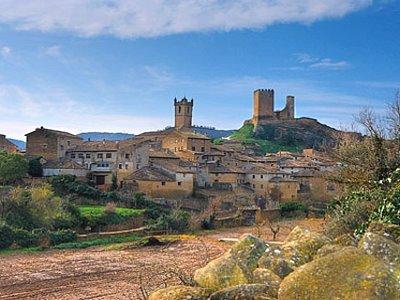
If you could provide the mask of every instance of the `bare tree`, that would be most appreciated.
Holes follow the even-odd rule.
[[[394,100],[387,105],[387,113],[388,129],[390,133],[390,138],[392,138],[396,143],[400,144],[400,90],[398,90],[395,95],[395,96]]]

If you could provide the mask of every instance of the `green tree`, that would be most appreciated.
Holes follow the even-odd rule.
[[[28,168],[28,163],[21,155],[12,153],[9,154],[1,150],[0,155],[0,183],[4,184],[13,183],[26,175]]]
[[[30,160],[28,164],[28,174],[32,176],[33,177],[42,177],[43,175],[43,168],[39,158],[35,158],[35,159]]]

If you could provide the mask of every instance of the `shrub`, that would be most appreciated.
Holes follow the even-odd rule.
[[[142,193],[137,192],[133,194],[133,196],[131,202],[129,203],[129,207],[134,208],[145,209],[145,213],[147,218],[151,220],[155,220],[162,216],[162,215],[167,214],[171,211],[170,210],[165,208],[158,204],[150,200],[146,199]]]
[[[28,174],[32,176],[33,177],[42,177],[43,175],[43,168],[39,158],[35,158],[35,159],[30,160],[28,164]]]
[[[32,247],[40,245],[39,244],[39,238],[37,234],[32,234],[34,233],[21,229],[16,229],[14,230],[15,240],[16,244],[21,247],[24,248]]]
[[[113,202],[108,202],[105,208],[104,212],[107,213],[116,213],[116,204]]]
[[[190,214],[186,212],[179,210],[174,210],[172,213],[168,214],[164,214],[158,218],[158,219],[149,226],[151,230],[156,230],[180,232],[186,231],[189,227]]]
[[[0,224],[0,249],[5,249],[9,247],[13,244],[14,240],[14,233],[11,227],[5,224]]]
[[[74,242],[77,240],[77,234],[75,231],[69,230],[60,230],[58,231],[50,232],[49,235],[51,245],[58,245],[63,243],[67,243]]]
[[[288,202],[280,205],[281,213],[283,215],[289,215],[292,213],[299,212],[308,214],[308,208],[304,203],[296,202]]]
[[[0,151],[0,183],[6,184],[8,183],[12,183],[18,180],[22,179],[22,177],[26,175],[28,168],[28,164],[24,157],[18,154],[13,153],[9,154],[4,151]]]

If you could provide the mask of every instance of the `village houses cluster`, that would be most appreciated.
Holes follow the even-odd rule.
[[[250,192],[255,198],[260,197],[279,202],[307,199],[330,200],[339,192],[340,186],[329,180],[329,174],[337,169],[337,163],[312,149],[306,149],[300,154],[281,152],[259,156],[253,155],[239,142],[227,139],[220,145],[213,144],[209,137],[195,132],[192,127],[193,100],[183,99],[179,101],[174,98],[175,126],[161,131],[142,133],[130,139],[119,141],[97,141],[85,140],[73,134],[41,127],[27,134],[26,154],[28,158],[41,158],[45,178],[49,176],[70,174],[82,179],[90,179],[98,188],[107,189],[115,182],[120,188],[142,192],[151,198],[180,199],[192,196],[197,190],[232,191],[243,189]],[[268,118],[294,118],[294,97],[288,95],[286,108],[281,112],[273,112],[273,90],[256,90],[254,94],[254,124],[267,122]],[[10,152],[16,152],[17,148],[0,134],[0,148]]]

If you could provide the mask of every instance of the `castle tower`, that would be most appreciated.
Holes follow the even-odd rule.
[[[185,96],[181,101],[178,101],[175,97],[174,101],[175,111],[175,127],[176,129],[185,130],[190,130],[192,127],[192,119],[193,103],[193,99],[189,101]]]
[[[295,97],[293,96],[287,96],[286,98],[286,102],[287,118],[290,119],[294,119],[295,117]]]
[[[253,125],[261,125],[266,124],[269,120],[274,118],[274,89],[259,89],[254,91],[253,96],[254,102]]]

